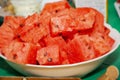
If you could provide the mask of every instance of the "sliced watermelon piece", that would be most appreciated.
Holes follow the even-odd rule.
[[[30,15],[25,19],[24,24],[26,26],[30,26],[37,25],[41,24],[39,22],[40,18],[40,14],[35,13],[32,15]]]
[[[21,40],[25,41],[25,42],[38,43],[40,39],[41,39],[48,34],[47,33],[47,32],[45,27],[37,26],[33,28],[27,32],[21,35],[20,36]]]
[[[3,49],[1,50],[3,55],[6,56],[7,59],[14,62],[21,64],[36,64],[36,56],[37,46],[31,43],[27,43],[21,42],[14,40],[9,44],[10,45],[3,47],[5,48],[1,48]]]
[[[14,30],[15,30],[22,26],[24,21],[25,21],[25,18],[21,16],[5,16],[4,21],[4,23]]]
[[[93,28],[95,20],[96,14],[96,12],[90,8],[78,8],[74,9],[70,8],[71,9],[67,9],[63,10],[63,12],[63,14],[61,10],[55,17],[54,15],[51,19],[51,33],[54,35],[60,34],[65,32],[67,31],[71,31],[75,30],[80,31],[91,29]],[[65,13],[64,11],[68,11]]]
[[[8,25],[7,26],[4,22],[0,28],[0,48],[1,48],[7,45],[13,40],[15,35],[14,36],[14,32]]]
[[[61,64],[60,59],[59,46],[57,45],[51,45],[46,47],[40,48],[37,52],[37,58],[36,59],[40,65],[56,65]]]
[[[20,35],[23,34],[27,32],[31,29],[35,27],[33,26],[39,26],[40,22],[39,24],[39,14],[35,13],[36,14],[31,15],[26,18],[25,19],[23,23],[23,24],[18,31],[19,36]]]
[[[68,15],[62,15],[64,16],[60,16],[52,17],[51,20],[51,31],[53,35],[61,34],[63,32],[70,31],[74,30],[69,26],[74,26],[75,28],[76,25],[74,20]]]
[[[94,36],[91,36],[91,39],[95,50],[98,52],[98,56],[100,56],[106,53],[111,50],[112,46],[114,42],[114,40],[112,38],[105,34],[104,36],[102,33],[96,32]]]
[[[96,10],[92,8],[90,8],[96,12],[95,18],[94,27],[93,28],[94,32],[97,32],[104,33],[105,30],[104,27],[105,29],[104,24],[104,18],[103,14]]]
[[[24,25],[20,28],[18,28],[20,29],[15,32],[17,32],[17,36],[19,36],[22,41],[36,43],[43,37],[47,35],[49,32],[48,31],[49,29],[45,26],[47,25],[42,24],[41,19],[39,14],[36,13],[32,15],[27,17],[24,22]]]
[[[65,47],[65,51],[67,52],[69,61],[71,63],[75,63],[84,61],[92,59],[96,57],[96,53],[94,49],[92,44],[91,43],[90,39],[88,35],[79,35],[75,36],[75,38],[73,40],[69,41],[67,45]]]
[[[79,30],[84,30],[88,29],[93,28],[93,27],[95,20],[96,12],[90,8],[76,8],[75,20],[77,23],[77,25],[76,29]]]
[[[53,14],[54,14],[64,9],[69,8],[71,7],[67,1],[65,0],[61,1],[60,1],[52,3],[47,3],[44,7],[42,11],[42,12],[47,11]]]
[[[47,46],[51,45],[55,45],[55,44],[59,46],[61,50],[62,49],[63,49],[64,46],[62,45],[66,45],[66,43],[64,39],[60,36],[54,37],[47,36],[44,40],[44,41],[46,45]]]
[[[50,20],[53,15],[49,12],[47,11],[43,12],[45,13],[40,14],[40,18],[39,22],[41,23],[41,26],[46,28],[46,32],[49,33],[46,35],[50,35]]]

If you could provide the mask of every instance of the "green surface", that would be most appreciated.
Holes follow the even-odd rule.
[[[120,58],[119,60],[120,56],[120,45],[119,47],[115,52],[114,50],[113,54],[111,54],[103,64],[98,68],[94,71],[83,78],[81,79],[86,80],[97,80],[97,78],[103,74],[108,66],[113,65],[115,65],[120,71]],[[108,22],[111,26],[115,28],[120,32],[120,18],[119,18],[117,13],[114,7],[114,2],[117,0],[108,0]],[[23,75],[19,73],[12,68],[1,58],[0,59],[0,76],[23,76]],[[120,75],[118,79],[119,80],[120,80]]]
[[[120,17],[119,19],[116,9],[115,11],[114,2],[117,0],[108,0],[109,4],[108,5],[108,22],[111,26],[115,28],[120,32]]]

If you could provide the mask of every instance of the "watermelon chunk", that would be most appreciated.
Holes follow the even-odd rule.
[[[47,35],[46,28],[44,27],[38,26],[36,26],[30,30],[29,31],[25,33],[20,35],[21,40],[25,41],[25,42],[38,43],[39,40],[43,38],[43,37]]]
[[[51,45],[46,47],[40,48],[37,52],[37,58],[36,59],[40,65],[56,65],[61,64],[60,59],[59,46],[57,45]]]
[[[96,57],[96,53],[94,49],[92,44],[91,43],[90,39],[88,35],[79,35],[75,36],[75,38],[73,40],[69,41],[67,45],[65,47],[65,51],[67,52],[69,61],[71,63],[75,63],[84,61],[92,59]]]
[[[93,27],[95,20],[96,12],[90,8],[76,8],[75,20],[77,23],[77,25],[76,29],[79,30],[84,30],[88,29],[93,28]]]
[[[93,29],[95,32],[99,32],[104,34],[105,29],[103,28],[105,28],[104,25],[104,18],[103,14],[96,10],[92,8],[90,8],[96,12],[94,25]]]
[[[7,25],[4,23],[3,24],[0,28],[0,48],[1,48],[7,45],[13,40],[15,35],[14,36],[14,31]]]
[[[66,45],[66,43],[64,39],[60,36],[54,37],[47,36],[44,40],[44,41],[46,45],[47,46],[51,45],[55,45],[55,44],[59,46],[61,50],[62,49],[63,49],[64,46],[62,45]]]
[[[51,28],[52,30],[51,31],[53,35],[56,35],[66,31],[70,31],[74,30],[70,27],[72,26],[76,26],[75,22],[74,24],[75,21],[68,15],[62,15],[64,16],[60,16],[52,17],[51,20]]]
[[[7,46],[4,47],[4,49],[3,47],[1,51],[4,56],[6,56],[7,59],[14,62],[22,64],[36,64],[36,56],[37,46],[31,43],[27,43],[21,42],[14,40]]]
[[[54,15],[51,19],[51,31],[52,35],[55,35],[63,33],[67,31],[69,31],[69,32],[74,30],[81,31],[85,30],[92,29],[94,25],[96,14],[96,12],[90,8],[78,8],[74,9],[69,9],[63,10],[63,13],[61,10],[60,13],[55,16]],[[65,11],[67,12],[65,14],[64,10]]]
[[[47,11],[53,14],[54,14],[64,9],[69,8],[71,7],[67,1],[63,0],[64,1],[60,1],[52,3],[47,3],[44,7],[42,11],[42,12]]]
[[[114,45],[114,40],[110,37],[108,37],[110,36],[105,34],[103,35],[102,33],[96,32],[94,36],[91,36],[92,40],[91,38],[92,42],[92,43],[94,47],[94,48],[98,53],[97,52],[98,56],[100,56],[106,53],[111,50],[113,43]]]
[[[20,16],[5,16],[4,21],[4,23],[14,30],[15,30],[22,26],[25,19],[24,17]]]

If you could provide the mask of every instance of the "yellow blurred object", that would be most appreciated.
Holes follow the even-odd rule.
[[[112,65],[113,66],[109,66],[104,74],[97,79],[99,80],[117,80],[117,79],[119,76],[119,71],[117,67]]]
[[[16,14],[14,12],[14,8],[12,4],[9,5],[4,8],[5,11],[8,11],[12,14]]]
[[[10,0],[0,0],[0,6],[1,10],[3,10],[3,15],[4,13],[8,13],[6,14],[9,15],[7,14],[12,15],[14,14],[14,10],[13,6],[10,2]],[[2,12],[2,11],[1,11],[1,12]]]

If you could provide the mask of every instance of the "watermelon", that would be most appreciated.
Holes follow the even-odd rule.
[[[1,27],[0,28],[0,48],[1,48],[9,44],[10,43],[12,43],[10,42],[14,39],[15,35],[14,32],[9,26],[4,23],[3,23]]]
[[[42,37],[46,36],[48,34],[47,30],[48,30],[42,23],[41,25],[39,14],[36,13],[32,15],[27,17],[24,22],[23,24],[25,24],[23,26],[18,29],[20,30],[17,30],[17,33],[19,34],[17,34],[20,38],[21,40],[26,42],[37,43],[41,38],[42,40]]]
[[[51,45],[46,47],[40,48],[37,52],[37,58],[36,59],[40,65],[59,65],[60,63],[60,59],[59,46],[57,45]]]
[[[60,1],[51,3],[47,3],[41,12],[42,13],[35,13],[25,18],[20,16],[6,16],[3,23],[0,28],[0,52],[9,60],[20,64],[24,64],[55,65],[60,65],[77,63],[93,59],[100,56],[105,54],[111,50],[113,45],[115,41],[109,36],[110,30],[110,29],[105,26],[104,23],[104,17],[100,12],[95,9],[86,7],[76,8],[72,8],[67,1],[68,0],[64,0]]]
[[[20,38],[22,41],[34,43],[38,43],[39,40],[43,38],[43,37],[47,35],[47,32],[45,27],[37,26],[36,26],[30,30],[29,31],[25,33],[20,35]],[[39,35],[39,36],[38,37],[38,35]]]
[[[77,21],[77,25],[76,29],[80,30],[84,30],[92,28],[94,24],[95,20],[96,12],[90,8],[77,8],[76,10],[75,19],[76,23]]]
[[[65,51],[67,52],[69,61],[71,63],[75,63],[84,61],[92,59],[96,57],[96,53],[90,39],[88,35],[77,35],[70,41],[69,42],[65,47]]]
[[[67,32],[75,30],[80,31],[91,29],[93,28],[96,17],[96,12],[90,8],[79,8],[75,9],[69,8],[71,9],[66,9],[62,11],[60,11],[60,13],[55,16],[54,15],[51,19],[51,29],[52,29],[51,31],[53,35],[56,35],[62,33],[66,31],[69,31]],[[66,10],[66,14],[65,12]]]
[[[56,12],[62,11],[62,10],[67,8],[71,8],[71,7],[67,1],[65,0],[61,1],[60,1],[52,3],[46,3],[46,4],[43,9],[42,12],[47,11],[53,14],[58,13]]]
[[[62,49],[63,49],[64,46],[62,45],[66,45],[66,43],[64,39],[60,36],[54,37],[47,36],[44,40],[44,41],[46,45],[47,46],[51,45],[55,45],[55,44],[59,46],[61,50]]]
[[[51,20],[51,28],[52,30],[51,31],[53,35],[56,35],[66,31],[72,31],[73,29],[69,26],[76,26],[73,19],[68,15],[64,15],[62,16],[52,17]]]
[[[22,26],[25,19],[24,17],[20,16],[5,16],[4,19],[4,23],[14,30],[15,30]]]
[[[70,64],[68,57],[68,55],[66,51],[62,50],[60,50],[60,59],[61,65]]]
[[[103,35],[102,33],[96,32],[94,36],[91,36],[91,38],[94,48],[98,53],[97,52],[97,56],[100,56],[106,53],[112,49],[112,45],[113,45],[115,41],[109,36],[107,35]]]
[[[24,19],[24,18],[20,16],[15,16],[17,17],[13,16],[5,16],[4,19],[4,21],[0,28],[0,49],[2,46],[3,48],[5,44],[6,45],[10,43],[14,38],[16,38],[17,33],[16,32],[19,27],[21,27],[22,23],[23,25]]]
[[[92,8],[90,8],[96,12],[94,25],[93,28],[94,32],[99,32],[104,34],[105,29],[104,24],[104,18],[103,14],[96,10]],[[94,34],[94,33],[93,32],[93,34]]]
[[[36,56],[37,46],[31,43],[29,43],[21,42],[17,40],[13,40],[11,43],[3,48],[2,49],[1,51],[4,56],[6,56],[7,59],[14,62],[21,64],[36,64],[37,60],[36,62]]]

